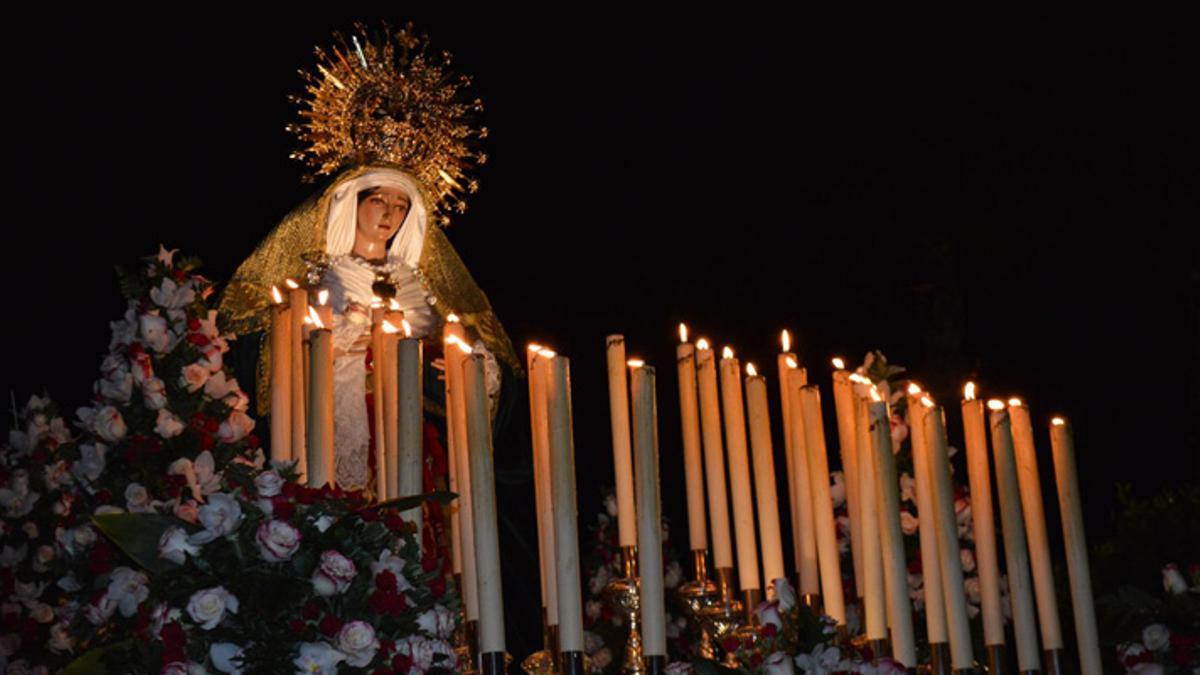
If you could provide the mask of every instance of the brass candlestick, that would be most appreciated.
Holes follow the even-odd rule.
[[[556,675],[558,671],[558,626],[547,624],[546,611],[543,607],[543,649],[532,653],[522,661],[521,668],[530,675]]]
[[[715,660],[716,656],[711,634],[707,623],[702,620],[701,611],[719,598],[717,585],[708,579],[706,560],[706,551],[702,549],[692,550],[695,576],[693,581],[683,584],[677,592],[689,615],[699,625],[701,635],[700,656],[706,659]]]
[[[640,599],[638,587],[637,560],[637,546],[622,547],[623,577],[613,580],[605,589],[605,597],[615,609],[623,613],[629,628],[629,633],[625,647],[622,671],[628,675],[644,675],[644,669],[640,633]]]
[[[733,599],[732,584],[732,568],[717,568],[717,600],[700,610],[700,616],[710,634],[719,642],[723,642],[726,637],[734,636],[736,631],[742,626],[743,610],[741,603]],[[734,670],[740,667],[733,649],[725,652],[722,664]]]

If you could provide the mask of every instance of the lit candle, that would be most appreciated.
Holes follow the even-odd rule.
[[[411,327],[407,321],[401,320],[405,338],[398,340],[396,360],[397,366],[398,411],[399,427],[397,437],[399,441],[395,463],[390,460],[389,466],[395,466],[395,495],[399,497],[420,495],[423,487],[423,430],[424,426],[422,378],[423,360],[421,339],[412,337]],[[417,527],[417,541],[421,543],[422,510],[419,506],[401,513],[400,515]]]
[[[765,378],[757,373],[753,365],[748,363],[746,376],[744,381],[753,458],[755,488],[763,567],[763,573],[769,599],[774,599],[774,580],[785,578],[774,464]]]
[[[952,664],[955,669],[971,669],[974,661],[961,561],[953,485],[943,418],[943,410],[926,397],[921,402],[928,408],[923,416],[923,428],[928,453],[927,476],[933,491],[934,504],[933,519],[938,542],[938,560],[940,564]],[[928,522],[928,516],[923,514],[922,519]]]
[[[851,551],[857,596],[862,597],[864,593],[864,572],[862,566],[862,535],[861,520],[863,511],[858,492],[862,481],[858,476],[858,458],[854,450],[856,446],[856,437],[853,404],[853,387],[850,373],[844,369],[844,363],[839,357],[833,360],[835,368],[833,375],[834,398],[840,454],[845,480],[847,508],[850,524]]]
[[[310,333],[309,396],[309,412],[307,445],[308,487],[321,487],[334,482],[334,417],[332,332],[319,323],[313,312],[315,327]]]
[[[290,306],[284,303],[284,298],[277,287],[272,287],[273,303],[271,310],[270,358],[271,364],[271,405],[270,410],[271,460],[275,462],[284,462],[301,459],[292,455],[291,399],[292,393],[291,379],[292,375],[292,345],[291,336],[292,322]],[[298,471],[302,473],[304,469],[298,467]]]
[[[549,470],[552,486],[552,508],[555,552],[553,565],[555,569],[559,627],[560,652],[582,652],[584,648],[577,522],[576,488],[571,403],[569,360],[560,356],[550,358],[546,380],[549,456]]]
[[[305,481],[307,473],[306,425],[307,377],[308,364],[305,354],[306,349],[304,332],[305,322],[308,317],[307,291],[290,278],[286,280],[291,319],[290,341],[291,365],[291,432],[292,458],[298,459],[297,469],[299,480]]]
[[[1000,595],[998,556],[996,549],[995,521],[992,508],[991,475],[989,468],[983,401],[976,398],[974,383],[968,383],[965,388],[962,409],[974,532],[975,556],[980,584],[981,608],[983,619],[984,644],[990,647],[1004,645],[1004,625]]]
[[[666,657],[666,617],[661,530],[661,501],[659,492],[655,368],[630,360],[633,415],[633,438],[638,510],[639,601],[642,621],[641,630],[643,657]]]
[[[899,516],[899,498],[898,479],[891,442],[890,415],[887,404],[876,389],[871,388],[872,400],[868,406],[871,440],[876,483],[875,493],[878,501],[881,542],[884,554],[884,580],[887,597],[887,612],[891,633],[893,658],[907,667],[915,668],[917,659],[910,601],[908,593],[907,570],[903,537]]]
[[[480,604],[477,592],[476,558],[472,500],[473,494],[469,462],[470,440],[468,436],[465,393],[462,377],[465,355],[471,353],[471,348],[465,341],[465,330],[454,314],[449,316],[445,325],[446,342],[444,354],[448,390],[452,404],[449,409],[452,419],[448,418],[448,424],[452,423],[454,427],[452,439],[454,447],[457,489],[452,488],[458,495],[458,508],[462,574],[462,592],[466,621],[477,621],[480,617]]]
[[[714,566],[718,569],[729,569],[733,567],[733,559],[725,475],[725,463],[718,395],[716,369],[713,351],[706,340],[699,339],[696,353],[701,422],[710,523],[713,542]]]
[[[377,297],[371,309],[372,319],[371,339],[372,365],[372,400],[374,411],[374,454],[377,480],[376,487],[377,497],[386,498],[386,458],[387,450],[392,441],[388,439],[387,429],[389,420],[385,407],[386,393],[385,374],[393,369],[394,364],[387,363],[385,346],[386,336],[384,329],[385,319],[385,311]]]
[[[914,489],[919,520],[918,533],[924,593],[927,637],[931,644],[946,644],[948,640],[943,587],[939,562],[936,529],[934,525],[935,509],[928,461],[927,438],[924,432],[924,417],[927,411],[920,401],[921,390],[916,384],[909,384],[907,402],[908,424],[911,433]]]
[[[680,404],[680,416],[682,431],[687,508],[688,512],[689,538],[691,550],[700,551],[707,549],[704,491],[696,375],[695,347],[687,341],[687,333],[685,324],[680,324],[680,334],[681,342],[676,349]]]
[[[740,372],[740,366],[731,349],[726,346],[720,365],[720,384],[725,425],[725,444],[728,454],[729,475],[733,504],[733,523],[737,544],[739,587],[744,591],[761,589],[759,574],[750,471],[746,443],[746,436]]]
[[[1011,429],[1011,421],[1003,401],[989,400],[989,420],[1006,561],[1006,569],[1017,653],[1018,669],[1023,672],[1040,670],[1040,663],[1038,649],[1037,624],[1033,599],[1028,555]]]
[[[853,396],[852,401],[855,417],[855,445],[859,483],[858,495],[861,505],[861,554],[863,574],[863,602],[866,621],[866,635],[868,640],[883,640],[887,638],[887,625],[885,583],[881,546],[880,517],[878,506],[876,467],[872,444],[869,411],[867,401],[860,396]]]
[[[1037,460],[1029,411],[1021,400],[1014,398],[1008,402],[1021,500],[1026,529],[1043,649],[1049,651],[1063,649],[1063,643],[1056,601],[1051,559],[1048,540]]]
[[[1051,439],[1063,528],[1081,668],[1085,673],[1102,672],[1102,667],[1091,583],[1073,436],[1065,419],[1056,416],[1051,422]]]
[[[375,397],[382,401],[384,432],[382,443],[376,443],[375,453],[376,457],[376,498],[381,501],[398,497],[400,412],[399,403],[399,370],[397,362],[400,336],[398,327],[385,320],[381,324],[382,331],[376,356],[375,367],[382,369],[382,389],[376,391]]]
[[[543,608],[546,612],[548,625],[558,625],[557,582],[555,572],[554,516],[553,511],[552,478],[550,474],[550,447],[547,404],[547,391],[550,363],[555,354],[537,345],[530,345],[527,354],[530,396],[531,432],[539,545],[539,559]]]
[[[630,437],[629,408],[626,369],[625,343],[623,335],[609,335],[606,340],[606,349],[612,442],[618,513],[618,541],[622,548],[636,546],[637,539],[632,460]]]
[[[481,655],[505,653],[505,636],[495,492],[494,487],[494,467],[489,404],[486,389],[484,357],[473,353],[461,362],[468,423],[469,469],[472,491],[472,517],[475,548],[479,614],[478,644]]]
[[[820,405],[820,394],[817,385],[807,385],[798,390],[803,406],[804,424],[806,435],[806,445],[814,511],[814,522],[818,553],[823,602],[826,614],[833,618],[839,626],[846,626],[846,614],[838,554],[822,413]]]
[[[777,355],[777,369],[780,397],[788,491],[790,523],[792,523],[794,556],[798,567],[802,555],[800,538],[797,534],[799,527],[799,505],[795,477],[794,443],[792,430],[793,420],[790,403],[789,372],[799,366],[796,355],[791,352],[791,335],[785,328],[781,333],[781,353]]]
[[[815,596],[820,595],[820,586],[812,491],[811,471],[808,464],[806,434],[802,401],[799,391],[807,384],[806,369],[798,368],[788,372],[789,405],[793,422],[792,427],[793,467],[798,519],[793,529],[793,535],[799,542],[797,563],[800,594]]]

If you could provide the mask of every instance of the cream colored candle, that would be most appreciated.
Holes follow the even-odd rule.
[[[376,365],[384,369],[382,373],[382,389],[376,391],[376,397],[382,400],[384,430],[383,443],[376,443],[376,497],[381,501],[398,497],[400,412],[399,401],[399,345],[400,335],[397,327],[386,321],[382,324],[383,332],[379,342],[380,349]]]
[[[308,367],[304,329],[308,311],[307,291],[288,278],[288,299],[291,317],[290,341],[291,363],[291,435],[292,457],[298,460],[297,470],[301,481],[311,483],[307,478],[307,464],[308,454],[306,450],[307,433],[306,410],[308,393],[307,378]]]
[[[1043,650],[1063,649],[1063,643],[1056,601],[1051,558],[1035,447],[1029,411],[1021,400],[1013,398],[1008,403],[1021,499],[1026,529]]]
[[[873,399],[868,406],[871,440],[876,483],[875,493],[878,501],[880,534],[884,565],[883,569],[892,646],[893,658],[909,668],[915,668],[917,660],[911,608],[908,591],[906,558],[902,531],[899,516],[899,483],[891,444],[890,415],[886,402],[882,401],[877,391],[873,391]]]
[[[618,540],[621,547],[635,546],[637,537],[629,414],[628,389],[627,385],[625,343],[623,335],[609,335],[606,340],[606,349],[612,441],[618,515]]]
[[[945,614],[944,594],[940,566],[938,562],[938,548],[936,530],[934,525],[935,509],[928,465],[928,453],[924,425],[925,407],[920,404],[919,387],[911,384],[907,401],[908,423],[912,445],[913,477],[919,522],[918,529],[925,607],[927,636],[930,643],[941,644],[948,642],[948,633]]]
[[[704,500],[703,465],[701,446],[694,346],[686,341],[686,327],[681,323],[680,328],[682,342],[676,348],[678,382],[679,386],[681,431],[682,432],[690,549],[694,551],[708,549]]]
[[[319,328],[311,331],[309,339],[310,345],[309,411],[307,449],[308,456],[307,469],[309,487],[321,487],[334,482],[334,428],[333,363],[332,333],[329,329]]]
[[[659,486],[655,368],[630,361],[633,420],[633,438],[638,510],[639,601],[641,614],[642,653],[644,657],[666,656],[666,611],[661,532],[661,503]]]
[[[806,435],[806,447],[812,492],[815,532],[817,544],[822,592],[825,613],[834,619],[839,626],[846,625],[846,614],[839,560],[824,431],[819,389],[816,385],[806,385],[799,392],[803,406],[804,424]]]
[[[531,418],[531,431],[539,544],[539,558],[542,586],[542,602],[546,612],[548,625],[558,625],[557,579],[555,573],[555,551],[552,477],[550,471],[550,448],[547,391],[551,360],[554,356],[553,352],[535,345],[530,347],[528,364]]]
[[[756,374],[753,364],[748,364],[744,383],[753,459],[754,478],[763,570],[763,580],[766,584],[768,599],[774,599],[774,580],[786,578],[784,567],[772,444],[765,378]]]
[[[555,570],[560,652],[583,651],[582,603],[577,522],[576,487],[569,363],[568,359],[557,355],[550,360],[546,380],[549,456],[549,472],[552,485],[552,502],[554,541],[555,548],[553,566]]]
[[[470,441],[468,436],[465,397],[462,374],[465,357],[472,350],[465,341],[465,330],[453,315],[447,320],[445,331],[447,338],[444,353],[448,390],[453,403],[450,407],[454,429],[453,439],[457,473],[457,484],[460,544],[462,548],[462,592],[466,621],[477,621],[480,617],[480,606],[477,590],[476,560],[472,502],[473,496],[469,461]]]
[[[279,289],[272,287],[275,303],[271,308],[270,348],[271,352],[270,410],[271,460],[275,462],[284,462],[301,459],[292,455],[291,399],[292,393],[291,383],[292,373],[291,311],[289,306],[283,303]],[[297,470],[303,474],[303,468],[298,466]]]
[[[973,667],[974,659],[963,577],[953,485],[943,418],[943,409],[933,404],[923,416],[923,427],[928,453],[928,479],[933,490],[934,506],[933,518],[938,542],[938,551],[952,662],[954,669],[968,669]],[[921,519],[928,524],[928,517],[923,514]]]
[[[1040,661],[1036,621],[1023,516],[1009,414],[1003,401],[992,400],[988,402],[989,420],[1006,561],[1006,569],[1019,670],[1023,672],[1040,669]]]
[[[1052,420],[1050,431],[1057,486],[1061,513],[1081,669],[1085,673],[1102,672],[1102,666],[1091,581],[1073,436],[1065,419],[1057,417]]]
[[[455,418],[453,393],[450,381],[448,366],[449,359],[443,357],[443,375],[447,448],[448,480],[449,491],[455,494],[459,494],[457,450],[459,443],[454,422]],[[461,523],[461,504],[457,500],[448,505],[450,517],[450,541],[452,572],[461,583],[463,567]],[[448,355],[452,345],[448,342],[443,342],[444,355]]]
[[[397,437],[399,441],[395,462],[388,465],[397,467],[392,473],[395,477],[395,496],[400,497],[414,496],[422,493],[423,483],[423,436],[424,426],[422,376],[423,362],[423,347],[420,339],[411,337],[411,331],[405,322],[405,337],[397,342],[398,415],[399,425]],[[423,541],[420,535],[423,525],[422,510],[419,506],[400,513],[403,518],[417,526],[417,542]]]
[[[799,553],[797,559],[799,582],[799,593],[807,595],[820,595],[820,589],[811,474],[808,464],[806,434],[800,390],[807,385],[806,369],[798,368],[788,372],[789,406],[791,410],[792,426],[793,469],[797,503],[797,520],[793,528],[793,536],[798,542]]]
[[[976,399],[974,383],[968,383],[962,405],[963,422],[968,468],[976,562],[979,580],[983,621],[984,645],[996,646],[1005,644],[1004,623],[1000,593],[998,555],[996,547],[995,519],[992,507],[991,475],[989,464],[983,401]]]
[[[371,378],[372,382],[373,424],[375,432],[374,443],[374,457],[376,468],[376,493],[386,498],[386,457],[389,447],[393,442],[388,436],[389,416],[386,409],[386,374],[394,369],[394,363],[388,363],[385,345],[387,334],[384,329],[385,321],[385,310],[381,307],[372,307],[372,325],[370,337],[371,341],[372,363]]]
[[[696,359],[697,363],[699,399],[708,504],[708,514],[710,521],[714,566],[718,569],[733,567],[733,559],[726,485],[724,449],[723,445],[715,360],[713,351],[703,338],[697,341]]]
[[[836,369],[833,374],[834,397],[840,455],[842,463],[846,489],[847,510],[850,523],[850,538],[852,559],[854,571],[856,596],[862,597],[864,592],[864,574],[861,550],[863,545],[861,521],[863,512],[859,490],[862,482],[858,475],[858,457],[855,451],[856,443],[855,423],[853,405],[853,386],[850,379],[850,373],[843,368],[841,359],[835,359]]]
[[[727,449],[731,495],[733,503],[733,523],[737,546],[739,586],[742,590],[761,589],[759,573],[751,481],[747,448],[740,366],[731,349],[726,347],[720,365],[720,383],[725,426],[725,445]]]
[[[786,329],[781,332],[781,353],[777,355],[777,371],[781,404],[780,406],[783,429],[784,449],[787,478],[789,509],[789,518],[792,525],[794,557],[798,568],[801,557],[801,545],[799,537],[795,533],[798,528],[799,516],[799,507],[796,487],[792,428],[793,424],[790,402],[790,390],[788,385],[789,371],[798,367],[798,360],[791,350],[791,335]]]
[[[863,599],[867,637],[870,641],[887,639],[887,612],[880,526],[879,500],[877,494],[876,461],[872,443],[868,401],[857,395],[851,398],[855,415],[855,449],[857,453],[857,468],[860,483],[858,493],[861,504],[861,530],[863,582]]]
[[[494,481],[494,466],[489,404],[487,395],[484,356],[474,353],[462,361],[464,394],[468,424],[469,466],[472,490],[472,517],[475,548],[479,612],[478,647],[481,654],[505,652],[505,638],[498,527]]]

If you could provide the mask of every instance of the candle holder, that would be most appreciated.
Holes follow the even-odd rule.
[[[950,664],[950,657],[949,644],[944,642],[930,643],[930,671],[931,675],[951,675]]]
[[[512,660],[511,654],[504,652],[489,652],[480,654],[477,672],[481,675],[505,675],[508,667]],[[461,672],[469,672],[465,670]]]
[[[464,674],[473,674],[478,673],[477,642],[478,621],[472,620],[462,622],[461,635],[461,643],[455,646],[455,651],[458,656],[460,666]]]
[[[718,593],[716,601],[700,610],[700,617],[708,632],[720,643],[728,637],[737,637],[736,631],[743,626],[743,612],[742,603],[734,599],[732,590],[733,572],[731,567],[716,568]],[[733,669],[739,669],[739,663],[733,650],[726,650],[721,664]]]
[[[986,649],[987,655],[987,668],[989,675],[1008,675],[1008,671],[1005,658],[1005,647],[1002,643],[998,645],[987,645]]]
[[[701,611],[719,598],[717,585],[708,579],[706,560],[706,550],[702,549],[692,550],[695,576],[694,580],[682,585],[677,592],[689,616],[700,628],[701,640],[699,650],[700,656],[707,659],[714,660],[716,656],[711,634],[707,623],[702,620]]]
[[[546,623],[545,611],[543,608],[543,649],[532,653],[522,661],[521,668],[530,675],[557,675],[559,646],[558,639],[558,626]]]
[[[626,642],[622,672],[628,675],[644,675],[644,668],[640,632],[640,601],[637,570],[637,546],[627,546],[622,548],[622,561],[625,575],[609,583],[604,592],[607,599],[612,606],[623,614],[629,628],[629,634]]]
[[[558,663],[559,671],[564,675],[584,675],[590,671],[590,659],[581,651],[568,651],[559,653]]]
[[[1043,675],[1062,675],[1063,671],[1062,664],[1062,649],[1049,649],[1044,651],[1043,656]]]

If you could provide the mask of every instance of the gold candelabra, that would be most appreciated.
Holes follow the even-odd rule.
[[[623,614],[629,628],[629,634],[625,646],[622,672],[628,675],[644,675],[640,630],[640,599],[638,587],[637,554],[636,546],[622,547],[623,576],[610,582],[605,590],[605,595],[612,606]]]

